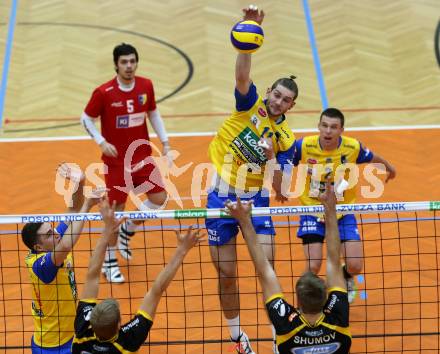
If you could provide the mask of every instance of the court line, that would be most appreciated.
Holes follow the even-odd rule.
[[[398,131],[403,130],[413,130],[440,129],[440,125],[433,124],[431,125],[407,125],[367,127],[352,127],[343,129],[345,132],[367,131],[390,131],[394,130]],[[72,141],[91,140],[91,136],[66,136],[52,137],[8,138],[0,138],[0,143],[31,142],[65,141]],[[169,133],[168,137],[205,137],[214,136],[217,132],[185,132],[181,133]],[[318,133],[317,128],[312,129],[309,128],[305,129],[293,129],[293,133]],[[150,138],[156,138],[157,134],[150,134]]]
[[[15,27],[16,19],[16,14],[17,10],[18,0],[12,0],[11,10],[9,18],[8,32],[7,35],[2,73],[2,79],[0,85],[0,128],[2,128],[4,107],[6,93],[7,81],[8,77],[10,60],[12,48],[13,36]]]
[[[440,66],[440,19],[439,21],[436,28],[435,34],[434,45],[435,49],[435,53],[438,65]]]
[[[382,112],[399,112],[422,111],[440,111],[440,106],[432,105],[430,106],[389,107],[355,108],[340,108],[344,113],[348,112],[353,113]],[[4,123],[7,124],[20,124],[37,123],[60,122],[76,122],[80,125],[78,116],[73,117],[45,118],[29,118],[25,119],[17,118],[5,118]],[[162,117],[167,119],[184,118],[216,117],[226,117],[230,116],[231,112],[203,112],[201,113],[187,113],[167,114],[163,114]],[[289,116],[294,115],[320,114],[322,110],[312,109],[306,109],[298,110],[296,109],[285,114]]]
[[[309,5],[307,0],[303,0],[303,5],[305,18],[308,32],[309,40],[312,52],[315,70],[317,77],[321,100],[322,105],[323,109],[328,108],[328,102],[324,80],[319,57],[315,35],[311,15]]]

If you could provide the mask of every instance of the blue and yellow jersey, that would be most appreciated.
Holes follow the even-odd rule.
[[[68,255],[62,266],[58,267],[53,263],[52,259],[51,252],[43,253],[36,253],[31,251],[24,260],[29,271],[32,288],[32,311],[34,326],[34,342],[41,347],[57,347],[66,343],[74,336],[74,322],[76,311],[77,290],[75,280],[73,268],[73,262],[71,254]]]
[[[292,159],[295,139],[293,134],[288,125],[284,115],[275,120],[269,118],[264,101],[258,94],[255,85],[251,84],[248,92],[244,97],[235,89],[236,109],[227,120],[223,123],[209,147],[209,156],[220,178],[234,188],[248,191],[250,187],[262,189],[263,184],[266,161],[263,147],[257,145],[261,137],[271,138],[278,164],[284,165]]]
[[[343,204],[355,203],[356,191],[356,186],[353,182],[353,176],[350,181],[350,172],[356,164],[366,163],[371,161],[373,157],[373,153],[368,149],[364,148],[358,140],[341,135],[338,147],[330,152],[322,149],[319,142],[319,135],[305,137],[295,142],[294,156],[293,161],[294,165],[303,164],[307,167],[307,174],[305,180],[305,187],[299,199],[303,205],[310,205],[321,204],[318,198],[320,190],[324,190],[327,176],[331,177],[332,182],[337,181],[343,178],[350,184],[348,189],[344,191],[343,198],[338,198],[338,203]]]

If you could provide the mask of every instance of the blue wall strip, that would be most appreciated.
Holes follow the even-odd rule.
[[[328,103],[326,91],[318,52],[316,44],[315,36],[309,6],[307,0],[303,0],[303,5],[307,27],[308,30],[309,40],[312,51],[314,63],[316,73],[320,92],[321,100],[323,109],[328,108]]]
[[[8,30],[4,59],[3,66],[2,75],[2,79],[0,85],[0,128],[2,127],[4,118],[3,116],[5,100],[7,84],[7,80],[8,76],[10,59],[11,55],[13,38],[16,20],[16,14],[17,10],[18,0],[12,0],[11,10],[9,19]]]

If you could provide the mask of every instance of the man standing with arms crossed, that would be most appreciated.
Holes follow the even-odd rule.
[[[110,190],[108,195],[111,203],[116,200],[116,210],[123,212],[130,187],[140,187],[146,194],[148,199],[138,206],[140,210],[148,210],[162,208],[167,203],[167,194],[159,170],[151,156],[152,152],[146,121],[147,115],[163,146],[163,154],[167,155],[170,150],[167,134],[160,113],[156,106],[154,90],[151,80],[135,75],[139,60],[137,50],[131,45],[123,43],[114,48],[113,55],[116,77],[95,89],[81,117],[81,121],[85,129],[100,147],[102,151],[102,159],[107,169],[105,176],[106,185]],[[116,244],[109,244],[103,268],[103,272],[109,282],[122,283],[124,278],[120,271],[115,252]],[[138,224],[128,220],[120,228],[118,247],[122,257],[129,261],[132,257],[129,241],[134,234]],[[100,117],[102,135],[96,128],[93,121]],[[127,186],[127,179],[131,180]]]

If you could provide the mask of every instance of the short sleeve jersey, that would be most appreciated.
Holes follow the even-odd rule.
[[[266,307],[268,311],[270,319],[274,326],[276,331],[276,340],[280,354],[302,354],[311,353],[348,354],[351,346],[351,333],[349,327],[349,304],[346,290],[339,288],[330,288],[329,295],[323,313],[316,323],[312,325],[301,315],[299,311],[285,301],[282,294],[277,294],[273,296],[266,301]]]
[[[110,340],[106,341],[100,341],[93,332],[90,322],[91,311],[96,305],[96,300],[92,299],[88,300],[80,300],[78,306],[75,321],[75,335],[72,346],[72,354],[111,354],[130,353],[137,352],[145,341],[153,323],[150,315],[143,311],[139,310],[133,318],[122,326],[116,336]]]
[[[271,138],[278,163],[284,166],[292,159],[295,138],[287,123],[284,114],[275,120],[269,117],[265,103],[257,91],[255,85],[251,84],[248,93],[243,96],[235,89],[236,109],[227,120],[223,123],[209,147],[209,156],[219,176],[231,186],[235,188],[248,191],[252,187],[261,189],[263,185],[265,168],[267,161],[263,148],[257,144],[261,137]]]
[[[318,135],[304,137],[295,142],[293,163],[296,165],[301,164],[304,168],[303,172],[306,173],[305,186],[304,190],[299,199],[303,205],[312,205],[321,204],[318,198],[319,192],[324,190],[326,177],[329,176],[333,182],[336,179],[344,178],[349,181],[349,175],[355,164],[366,163],[371,161],[373,157],[373,153],[362,145],[358,140],[350,137],[342,136],[337,148],[331,151],[323,150],[320,145]],[[356,194],[356,186],[352,186],[343,193],[343,199],[338,199],[338,203],[345,204],[355,203]],[[301,168],[298,172],[301,173]]]
[[[30,251],[25,259],[25,263],[29,272],[32,288],[32,314],[34,325],[34,341],[38,346],[46,348],[57,347],[62,345],[69,341],[73,336],[74,332],[73,323],[75,317],[77,292],[73,267],[73,260],[71,254],[68,255],[61,266],[56,266],[52,260],[52,252],[38,253]],[[64,224],[61,224],[55,229],[62,237],[68,226]]]
[[[139,162],[151,154],[151,146],[145,142],[149,140],[148,131],[146,121],[147,112],[156,110],[156,105],[153,85],[150,79],[136,76],[133,89],[129,91],[124,91],[120,89],[116,78],[113,79],[95,89],[85,109],[85,113],[92,118],[96,118],[100,117],[102,135],[107,141],[115,146],[118,152],[118,158],[102,156],[103,161],[107,164],[123,164],[125,155],[129,146],[137,140],[144,143],[138,145],[134,150],[131,161],[132,164]]]

